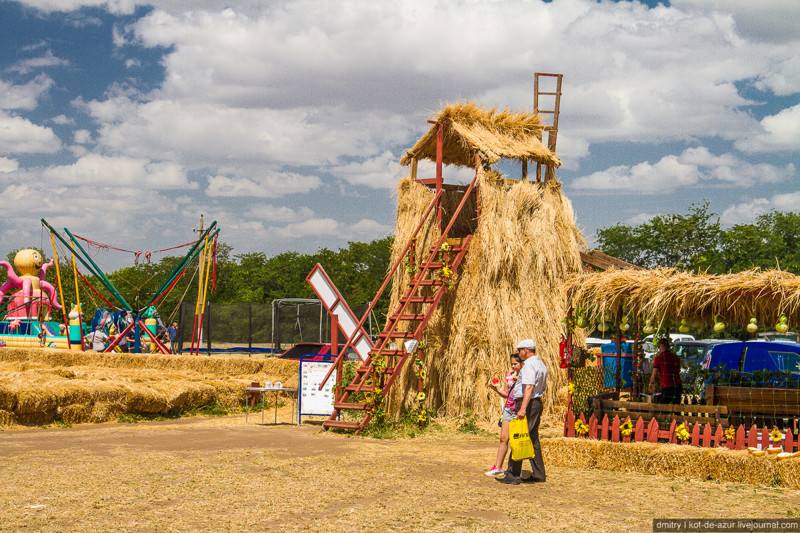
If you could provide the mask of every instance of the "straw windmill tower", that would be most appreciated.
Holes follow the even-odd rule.
[[[509,371],[508,357],[520,339],[533,338],[550,373],[544,408],[551,413],[567,377],[558,371],[558,350],[567,303],[560,289],[564,279],[581,269],[580,248],[584,242],[576,227],[570,202],[563,196],[554,171],[561,164],[554,152],[560,91],[560,74],[558,80],[553,126],[544,127],[537,114],[482,109],[471,103],[446,106],[431,122],[432,128],[401,158],[401,165],[410,166],[410,176],[401,179],[398,189],[398,206],[392,258],[390,316],[368,360],[358,369],[355,380],[336,398],[334,414],[323,425],[361,430],[371,417],[388,411],[416,410],[423,422],[429,413],[453,417],[470,411],[484,421],[497,418],[501,402],[488,387],[488,381]],[[444,184],[443,165],[467,167],[476,172],[470,185]],[[521,162],[521,175],[507,180],[491,167],[503,159]],[[417,178],[417,161],[424,158],[436,163],[435,178]],[[339,411],[363,409],[368,414],[359,422],[336,421]],[[536,163],[535,174],[528,176],[528,161]],[[361,392],[367,396],[360,404],[352,400]],[[543,131],[549,131],[548,147],[542,143]]]

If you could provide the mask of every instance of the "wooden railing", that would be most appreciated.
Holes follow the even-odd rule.
[[[577,419],[572,412],[568,410],[565,417],[564,436],[588,439],[603,440],[613,442],[663,442],[703,447],[718,447],[722,446],[735,450],[742,450],[749,447],[765,449],[773,445],[770,438],[771,429],[766,427],[759,429],[754,425],[747,431],[743,425],[734,428],[732,438],[727,438],[725,428],[721,425],[706,424],[683,422],[690,437],[686,440],[681,440],[676,433],[678,423],[675,419],[670,423],[668,429],[661,429],[657,420],[653,418],[646,421],[640,416],[634,421],[629,416],[621,420],[617,415],[611,421],[605,414],[600,422],[593,413],[587,421],[583,414]],[[773,446],[781,445],[785,452],[793,453],[800,450],[800,444],[791,429],[786,429],[782,436],[782,441]],[[629,435],[623,435],[621,428],[626,420],[631,420],[632,427]],[[588,426],[588,431],[584,433],[578,432],[575,426],[577,420]]]

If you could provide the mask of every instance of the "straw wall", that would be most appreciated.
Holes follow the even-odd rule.
[[[746,451],[733,451],[726,448],[706,448],[658,443],[616,443],[586,439],[564,438],[546,438],[542,440],[543,458],[548,465],[585,468],[594,468],[622,472],[660,475],[681,478],[707,479],[763,485],[779,486],[800,489],[800,459],[780,461],[774,456],[756,457]]]
[[[272,359],[212,358],[201,356],[177,356],[85,353],[46,349],[2,348],[0,352],[0,424],[44,424],[59,420],[66,423],[99,422],[114,420],[124,413],[160,415],[216,404],[232,408],[244,401],[244,388],[252,382],[281,381],[288,386],[296,386],[298,381],[298,362]]]
[[[538,352],[547,366],[549,374],[544,411],[551,412],[566,400],[557,394],[567,381],[565,371],[558,369],[558,347],[563,329],[561,321],[566,313],[564,296],[561,291],[562,281],[580,269],[579,248],[583,241],[576,227],[570,202],[562,195],[560,184],[554,180],[546,184],[523,181],[511,186],[504,185],[495,172],[481,173],[478,185],[480,189],[480,218],[473,242],[460,269],[456,273],[454,286],[449,289],[428,325],[425,334],[428,395],[426,402],[444,416],[458,416],[470,411],[484,421],[497,418],[501,404],[500,398],[486,386],[491,376],[503,377],[509,369],[508,355],[522,338],[532,338],[537,342]],[[398,206],[393,261],[398,257],[433,196],[429,188],[404,178],[398,188]],[[392,408],[415,403],[416,379],[407,366],[390,398]],[[421,261],[439,236],[431,219],[423,229],[417,241],[417,261]],[[394,280],[390,308],[395,309],[409,282],[404,269],[399,269]],[[445,209],[452,213],[459,193],[451,193],[444,200]]]

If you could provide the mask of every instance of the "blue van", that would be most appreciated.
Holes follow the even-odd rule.
[[[800,375],[800,344],[793,344],[777,342],[751,341],[747,342],[725,343],[714,346],[705,359],[702,366],[707,369],[726,369],[744,372],[764,371],[781,372],[788,372]]]

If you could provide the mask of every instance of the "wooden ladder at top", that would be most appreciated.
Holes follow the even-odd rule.
[[[551,152],[556,153],[556,146],[558,129],[560,110],[560,103],[562,92],[562,84],[563,74],[543,73],[536,72],[534,82],[534,112],[540,115],[544,114],[548,115],[552,115],[552,124],[544,127],[544,131],[548,131],[547,147]],[[555,78],[555,86],[553,91],[542,91],[540,84],[541,78]],[[552,105],[552,109],[548,108],[544,109],[540,109],[540,96],[545,96],[551,99]],[[554,170],[551,165],[547,165],[545,177],[545,181],[554,177]],[[537,163],[536,177],[537,181],[541,181],[541,164]]]
[[[446,265],[454,272],[462,262],[473,236],[469,235],[462,240],[447,239],[447,234],[464,206],[477,181],[477,173],[442,235],[428,252],[424,261],[419,265],[419,269],[412,277],[408,288],[393,311],[369,356],[359,367],[353,380],[347,387],[335,394],[334,409],[329,419],[322,423],[324,428],[341,428],[361,431],[371,419],[374,403],[365,401],[353,402],[350,397],[365,393],[371,395],[379,394],[384,399],[410,355],[405,351],[403,343],[409,339],[421,340],[424,330],[448,287],[440,274]],[[400,264],[405,260],[407,252],[413,249],[416,237],[434,206],[438,205],[442,190],[436,194],[415,231],[404,248],[365,315],[369,313]],[[341,410],[355,410],[365,412],[361,421],[338,421]],[[335,363],[323,382],[327,380],[352,341],[350,338],[340,352]],[[409,331],[399,331],[398,327],[401,322],[413,324]],[[416,304],[420,309],[412,312],[409,307]]]

